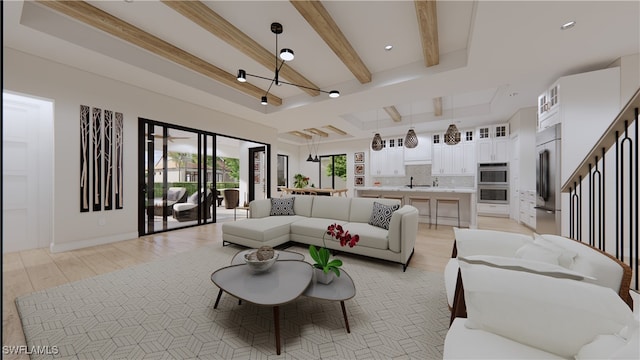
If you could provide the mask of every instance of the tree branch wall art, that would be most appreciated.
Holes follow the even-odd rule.
[[[89,212],[89,169],[88,171],[89,163],[89,144],[90,122],[89,118],[90,110],[89,106],[81,105],[80,110],[80,186],[80,212]]]
[[[80,105],[80,212],[108,210],[123,209],[123,113]]]

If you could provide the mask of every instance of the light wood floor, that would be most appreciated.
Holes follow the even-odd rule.
[[[52,287],[158,259],[212,244],[221,244],[221,223],[185,229],[99,246],[61,253],[52,254],[46,248],[3,254],[3,314],[2,339],[3,345],[17,346],[26,344],[20,320],[18,316],[14,301],[17,296]],[[420,224],[413,257],[409,266],[429,271],[442,272],[450,256],[453,243],[453,231],[451,226],[440,226],[436,229],[425,224]],[[502,218],[478,217],[479,228],[533,234],[531,230],[511,220]],[[3,356],[3,358],[20,358]]]

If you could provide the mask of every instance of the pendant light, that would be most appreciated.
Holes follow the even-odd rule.
[[[308,158],[305,160],[308,162],[313,162],[314,160],[311,153],[312,152],[313,142],[313,134],[311,138],[311,144],[308,138],[307,141],[307,145],[309,152]]]
[[[454,116],[453,95],[452,97],[452,107],[451,116],[452,118],[451,123],[448,128],[445,134],[444,135],[444,142],[448,145],[454,145],[459,143],[461,139],[461,135],[459,131],[454,123]]]
[[[380,151],[384,148],[383,147],[382,139],[379,132],[379,123],[378,110],[376,110],[376,116],[377,120],[376,121],[377,127],[377,131],[374,136],[371,145],[371,149],[374,151]]]
[[[413,114],[412,111],[412,103],[411,105],[411,113],[410,124],[410,128],[407,133],[405,138],[404,145],[407,148],[413,149],[413,148],[417,147],[418,143],[418,138],[413,128],[412,121]]]
[[[315,159],[314,157],[313,162],[319,163],[320,161],[320,160],[318,156],[318,151],[320,138],[319,136],[317,142],[316,140],[315,153]]]

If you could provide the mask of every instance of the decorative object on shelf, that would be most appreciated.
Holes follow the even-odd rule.
[[[364,186],[365,181],[365,177],[363,176],[355,176],[354,179],[354,186]]]
[[[379,151],[383,149],[383,145],[381,135],[380,137],[379,129],[378,129],[375,134],[372,141],[371,145],[371,149],[374,151]],[[379,124],[378,111],[379,110],[376,110],[377,122],[376,120],[377,128]]]
[[[302,85],[287,82],[279,80],[279,73],[286,61],[292,61],[294,58],[294,54],[293,50],[286,48],[280,49],[279,57],[282,62],[278,65],[279,60],[277,55],[278,51],[278,35],[283,32],[283,26],[279,23],[275,22],[271,24],[271,30],[276,36],[276,41],[275,70],[273,78],[269,78],[247,73],[244,69],[239,69],[237,75],[237,80],[240,82],[247,82],[246,77],[249,76],[272,81],[264,96],[261,97],[261,105],[268,105],[268,95],[273,85],[279,86],[281,84],[285,84],[307,89],[313,90],[329,94],[329,98],[336,98],[340,96],[340,92],[336,90],[327,91]]]
[[[294,175],[294,187],[297,188],[304,188],[308,186],[309,181],[309,177],[307,177],[299,173]]]
[[[357,152],[355,153],[354,154],[354,162],[357,163],[363,163],[364,161],[364,152]]]
[[[417,147],[418,143],[418,138],[415,132],[412,123],[413,117],[412,108],[412,104],[411,106],[410,127],[410,128],[407,133],[405,138],[404,145],[407,148],[413,149],[413,148]]]
[[[461,135],[455,124],[453,123],[454,119],[454,115],[453,96],[452,97],[452,106],[451,117],[452,115],[451,123],[448,128],[445,134],[444,135],[444,140],[445,144],[450,145],[454,145],[459,143],[461,139]]]
[[[327,284],[334,280],[334,275],[340,277],[340,272],[339,268],[342,266],[342,261],[339,259],[330,260],[330,252],[326,247],[325,238],[327,234],[339,241],[341,246],[345,246],[354,247],[359,240],[359,235],[353,235],[343,229],[341,225],[335,223],[328,226],[323,238],[323,247],[317,249],[314,245],[310,245],[309,250],[310,257],[316,262],[313,265],[316,275],[316,281],[325,284]]]

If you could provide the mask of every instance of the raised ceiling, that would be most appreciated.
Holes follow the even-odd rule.
[[[319,142],[351,138],[369,138],[377,128],[384,135],[402,135],[411,124],[419,131],[444,131],[451,121],[465,127],[506,120],[519,108],[535,106],[537,95],[560,76],[603,68],[622,56],[640,52],[640,3],[635,1],[614,2],[610,1],[495,1],[437,1],[437,60],[429,59],[422,43],[433,43],[420,25],[418,15],[423,4],[412,1],[324,1],[321,12],[308,4],[283,1],[209,1],[184,3],[134,0],[130,1],[89,1],[88,5],[136,28],[150,36],[130,39],[100,30],[78,19],[77,15],[63,15],[55,6],[19,1],[3,2],[3,45],[277,128],[281,140],[303,145],[309,140],[290,132],[314,128],[329,133],[327,137],[315,135]],[[330,100],[325,94],[313,96],[299,88],[285,85],[273,88],[272,92],[283,104],[259,105],[259,96],[269,85],[268,81],[253,79],[243,85],[234,80],[239,67],[252,74],[273,77],[273,69],[247,55],[255,45],[262,48],[264,57],[275,56],[275,37],[270,30],[271,22],[280,22],[284,28],[277,46],[294,49],[296,57],[288,65],[311,83],[324,90],[339,89],[342,97]],[[335,53],[336,26],[371,76],[370,82],[362,66],[352,67],[357,61]],[[188,66],[194,58],[203,61],[214,74],[199,72]],[[231,40],[212,34],[211,25],[218,25],[233,35]],[[178,10],[184,5],[187,9],[202,6],[196,14],[204,15],[199,20]],[[572,30],[560,31],[560,25],[569,20],[578,22]],[[165,57],[141,43],[154,44],[171,55]],[[394,121],[385,109],[393,108],[400,115],[401,121]],[[347,135],[331,130],[325,126],[334,126]],[[336,24],[330,29],[322,30],[323,24]],[[241,86],[256,88],[249,94]],[[385,51],[384,45],[393,45],[392,51]],[[224,20],[214,20],[211,13]],[[234,46],[233,39],[243,39]]]

